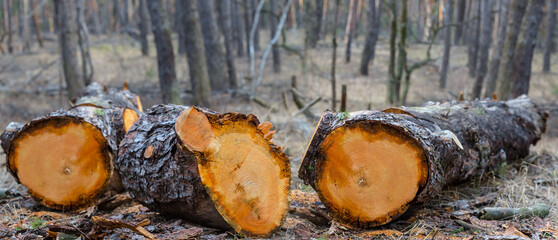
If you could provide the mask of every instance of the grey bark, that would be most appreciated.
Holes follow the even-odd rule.
[[[215,19],[213,13],[213,0],[198,0],[197,4],[204,43],[207,63],[207,68],[209,75],[212,90],[221,91],[227,89],[225,67],[225,63],[223,47],[217,27],[215,23]]]
[[[546,39],[544,44],[543,67],[543,72],[548,73],[550,70],[551,60],[551,56],[554,38],[554,32],[556,21],[556,0],[548,0],[547,14]]]
[[[166,17],[166,13],[161,0],[149,0],[147,3],[147,7],[149,11],[152,23],[152,27],[157,55],[158,69],[159,81],[162,93],[162,99],[163,103],[168,103],[181,104],[180,92],[176,78],[175,62],[172,43],[170,26]]]
[[[473,98],[480,98],[482,90],[483,82],[487,72],[489,55],[490,47],[492,40],[492,10],[493,0],[482,0],[481,25],[480,48],[479,50],[478,63],[476,78],[475,83],[473,89]]]
[[[315,48],[318,41],[320,33],[322,16],[323,12],[323,0],[317,0],[315,1],[305,1],[304,4],[305,5],[304,10],[304,20],[306,29],[305,44],[305,48]]]
[[[458,45],[461,40],[464,27],[463,26],[464,19],[467,2],[466,0],[457,0],[457,9],[456,25],[454,33],[454,45]]]
[[[184,28],[180,19],[182,19],[182,14],[184,14],[184,12],[180,10],[180,1],[175,1],[175,9],[177,9],[175,12],[175,20],[174,22],[175,26],[175,30],[178,34],[178,52],[181,56],[182,55],[186,53],[185,39],[184,41],[185,35]]]
[[[149,20],[146,3],[146,0],[139,0],[139,25],[140,35],[141,51],[143,56],[148,56],[149,48],[147,37],[148,35],[148,22]]]
[[[250,48],[249,43],[250,36],[251,22],[252,17],[250,15],[250,7],[249,9],[250,4],[249,0],[244,0],[243,5],[244,27],[245,31],[245,36],[246,42],[245,40],[246,46],[246,52],[248,56],[250,55],[249,48]]]
[[[219,0],[217,3],[219,7],[219,24],[221,27],[222,34],[224,35],[224,42],[226,54],[226,60],[228,80],[228,84],[230,88],[235,89],[238,87],[236,75],[236,71],[234,63],[233,50],[233,42],[234,44],[233,35],[233,31],[231,13],[233,2],[225,0]]]
[[[495,93],[498,74],[498,69],[500,65],[501,58],[504,47],[505,38],[507,30],[508,20],[508,9],[510,5],[510,0],[502,0],[502,6],[499,18],[502,19],[499,21],[498,38],[496,48],[492,54],[491,60],[489,66],[489,72],[488,72],[484,98],[491,97]]]
[[[364,48],[361,56],[360,69],[360,73],[363,75],[368,75],[369,63],[374,61],[375,52],[376,44],[379,34],[381,27],[381,0],[372,0],[368,0],[368,6],[367,13],[368,21],[367,32]],[[379,1],[378,8],[376,8],[376,3]]]
[[[528,93],[531,74],[531,68],[539,27],[542,20],[542,10],[545,0],[530,0],[524,18],[521,28],[521,30],[516,47],[514,59],[514,64],[512,78],[511,97],[517,97]]]
[[[349,12],[347,20],[347,24],[346,29],[349,31],[346,31],[346,37],[345,42],[346,40],[345,57],[345,62],[348,63],[350,62],[351,50],[352,41],[355,34],[355,28],[357,16],[358,0],[351,0],[351,5],[352,9],[349,9]]]
[[[270,0],[270,12],[271,14],[269,15],[270,19],[270,38],[273,38],[277,29],[277,17],[278,19],[277,2],[274,0]],[[273,43],[272,47],[273,67],[273,69],[275,73],[279,73],[281,70],[280,54],[278,45]]]
[[[237,56],[239,57],[243,57],[244,55],[243,35],[242,34],[243,30],[241,13],[238,1],[232,1],[231,6],[232,28],[232,36],[233,40],[236,45]]]
[[[468,40],[468,60],[467,65],[469,72],[470,77],[476,77],[476,70],[478,57],[478,53],[480,41],[480,25],[481,1],[474,1],[474,9],[472,10],[473,14],[471,21],[469,31],[470,35],[467,40]]]
[[[261,26],[259,21],[256,21],[256,29],[253,41],[255,51],[259,51],[260,49],[260,41],[259,34],[260,26]],[[251,28],[254,23],[254,21],[256,13],[257,5],[258,5],[257,0],[250,0],[251,20],[250,24]]]
[[[444,17],[443,21],[445,26],[444,32],[445,30],[444,39],[444,51],[442,63],[442,67],[440,76],[439,89],[445,89],[447,80],[447,76],[449,65],[450,54],[451,44],[451,29],[450,25],[452,24],[453,14],[453,0],[446,0],[446,10],[444,14]]]
[[[30,32],[29,29],[29,19],[27,15],[29,11],[29,7],[28,0],[20,0],[19,3],[19,10],[18,14],[21,14],[20,19],[20,26],[22,33],[21,31],[21,36],[24,43],[23,50],[25,51],[29,51],[31,46]]]

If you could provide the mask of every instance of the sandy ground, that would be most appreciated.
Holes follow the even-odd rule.
[[[494,173],[461,186],[447,189],[431,204],[418,212],[417,217],[398,221],[384,228],[398,230],[402,235],[389,235],[393,238],[420,236],[431,236],[435,232],[441,231],[443,236],[475,236],[488,235],[491,231],[469,229],[449,220],[451,215],[442,205],[461,200],[468,200],[491,193],[498,195],[490,205],[495,206],[517,207],[543,203],[551,206],[551,215],[537,224],[558,226],[558,185],[556,181],[541,185],[534,184],[532,180],[549,180],[558,175],[558,164],[554,156],[558,155],[558,119],[558,71],[558,58],[553,65],[554,73],[541,74],[542,56],[538,51],[534,58],[532,79],[529,96],[551,112],[546,134],[533,150],[533,155],[522,162],[509,165],[498,174]],[[289,89],[292,76],[296,76],[299,91],[303,93],[307,102],[318,97],[323,99],[310,110],[317,115],[331,106],[330,68],[332,51],[330,39],[322,40],[316,49],[308,52],[310,57],[305,68],[297,55],[281,50],[282,72],[276,74],[271,71],[271,57],[264,72],[262,85],[258,88],[257,95],[272,106],[274,110],[263,107],[234,92],[214,93],[213,109],[222,112],[234,111],[255,114],[262,121],[271,121],[277,130],[273,140],[279,145],[286,146],[285,150],[291,159],[293,168],[293,188],[313,192],[296,177],[301,159],[316,123],[308,121],[302,114],[293,115],[298,110],[290,98],[284,104],[283,93]],[[26,121],[68,105],[64,91],[60,92],[60,70],[55,42],[47,42],[45,49],[34,48],[30,53],[0,56],[0,128],[4,129],[10,121]],[[160,103],[155,55],[153,45],[149,57],[140,56],[139,43],[128,37],[115,35],[92,38],[92,56],[95,68],[95,81],[114,87],[120,87],[127,81],[131,90],[140,95],[145,108]],[[377,48],[374,63],[370,67],[370,76],[361,76],[358,71],[363,38],[361,37],[353,44],[351,63],[344,62],[344,46],[338,49],[337,71],[338,93],[343,83],[348,87],[347,111],[367,109],[382,109],[388,107],[385,101],[388,46],[386,40],[381,38]],[[452,47],[447,89],[441,91],[437,86],[439,79],[439,60],[414,72],[411,81],[408,105],[419,105],[427,101],[441,101],[455,99],[462,90],[469,96],[473,85],[473,79],[469,77],[465,66],[467,59],[465,46]],[[178,80],[185,104],[191,104],[190,84],[188,80],[188,69],[184,55],[176,58]],[[290,217],[282,231],[274,237],[301,237],[297,218]],[[246,77],[249,73],[248,57],[237,58],[235,63],[242,86],[251,84]],[[426,52],[427,45],[414,44],[409,47],[409,61],[420,61]],[[288,31],[288,45],[301,49],[303,38],[302,31]],[[20,189],[2,168],[0,176],[0,188]],[[326,228],[302,222],[318,238],[324,235]],[[516,224],[527,224],[518,220],[504,223],[508,227],[498,226],[499,231],[506,231]],[[7,208],[11,205],[3,204],[4,222],[14,217]],[[431,51],[434,58],[441,58],[442,48],[436,44]],[[349,236],[368,238],[357,234],[365,233],[348,231]],[[341,238],[345,232],[334,232]],[[434,220],[438,214],[442,220]],[[452,222],[448,226],[444,221]]]

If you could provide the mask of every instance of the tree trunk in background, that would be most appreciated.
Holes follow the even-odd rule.
[[[17,4],[17,15],[18,31],[18,35],[22,40],[23,36],[23,16],[25,15],[23,12],[23,8],[21,0],[17,1],[15,1]]]
[[[152,23],[152,30],[154,35],[154,39],[156,47],[159,79],[162,95],[162,99],[163,103],[183,104],[180,96],[180,92],[176,78],[175,62],[172,44],[170,24],[168,23],[166,13],[163,7],[162,0],[148,0],[147,5]]]
[[[140,35],[141,51],[143,56],[148,56],[149,48],[147,37],[148,35],[148,20],[149,22],[146,1],[148,0],[138,0],[139,2],[139,25]]]
[[[327,30],[328,25],[327,16],[328,4],[328,0],[324,0],[322,9],[322,13],[321,26],[319,39],[324,39],[327,34],[328,31]]]
[[[270,19],[269,18],[270,24],[270,38],[271,40],[274,36],[277,29],[277,24],[278,24],[277,20],[279,16],[277,9],[277,2],[274,0],[270,0],[270,10],[271,14],[269,15]],[[272,49],[273,65],[273,69],[275,73],[279,73],[281,71],[281,67],[280,56],[279,47],[276,42],[276,44],[273,44]]]
[[[482,4],[481,9],[482,9],[481,16],[481,27],[480,46],[478,59],[479,59],[477,70],[476,78],[473,89],[473,99],[480,98],[482,90],[483,82],[486,75],[489,57],[490,46],[492,42],[492,32],[493,18],[492,16],[493,0],[484,0],[480,3]]]
[[[256,29],[253,41],[255,51],[259,51],[260,49],[260,42],[259,33],[261,24],[259,20],[256,26]],[[253,24],[254,24],[254,20],[256,12],[257,4],[258,6],[258,2],[257,0],[251,0],[250,3],[251,16],[250,20],[251,20],[249,29],[251,29]],[[258,1],[263,1],[264,0],[260,0]]]
[[[232,17],[231,13],[232,13],[231,9],[234,1],[222,0],[217,1],[219,13],[219,25],[221,26],[221,30],[224,36],[224,42],[226,53],[226,58],[228,81],[229,88],[234,89],[238,87],[236,75],[236,71],[234,63],[233,50],[233,42],[234,44],[233,36]]]
[[[513,71],[512,76],[511,97],[515,98],[520,96],[523,94],[528,94],[531,74],[531,67],[539,28],[543,15],[542,10],[545,0],[530,0],[522,24],[515,51]]]
[[[249,9],[250,4],[250,0],[244,0],[243,11],[244,19],[245,39],[247,55],[249,56],[250,55],[249,48],[250,48],[249,44],[251,24],[250,8]]]
[[[486,84],[484,97],[488,98],[492,97],[495,92],[496,88],[496,84],[498,75],[498,70],[500,63],[502,54],[504,47],[505,38],[507,30],[508,20],[508,8],[510,7],[509,0],[503,0],[499,18],[500,18],[498,33],[498,39],[497,43],[496,48],[492,54],[492,57],[489,66],[489,71],[487,76],[487,80]]]
[[[122,0],[122,4],[120,6],[118,15],[119,15],[121,25],[120,26],[122,31],[128,32],[129,22],[128,14],[128,10],[129,4],[128,0]],[[168,11],[166,15],[168,16],[171,14]],[[115,0],[117,1],[119,0]]]
[[[316,0],[314,1],[304,1],[304,6],[305,4],[304,10],[305,34],[306,34],[305,39],[305,48],[315,48],[318,41],[320,33],[322,16],[323,12],[323,0]]]
[[[70,100],[75,100],[81,95],[84,88],[84,83],[81,79],[78,66],[77,52],[77,38],[78,31],[75,0],[55,0],[57,12],[57,22],[59,34],[59,39],[63,70],[68,92],[68,96]]]
[[[480,8],[481,1],[474,1],[473,15],[471,19],[469,31],[470,35],[467,40],[468,40],[468,59],[467,66],[469,71],[469,75],[474,78],[476,75],[476,71],[478,55],[478,51],[480,42],[480,18],[481,6]]]
[[[220,35],[218,31],[213,13],[213,2],[210,0],[198,0],[197,5],[199,13],[199,18],[202,29],[202,33],[204,42],[205,52],[207,63],[207,69],[210,77],[211,89],[215,91],[222,91],[227,89],[226,79],[226,72],[223,45],[220,39]]]
[[[176,10],[175,11],[175,19],[174,23],[175,27],[174,28],[177,33],[178,37],[178,52],[181,56],[182,55],[186,54],[186,49],[185,42],[184,37],[185,39],[184,27],[182,27],[182,22],[179,20],[183,18],[182,17],[181,15],[185,13],[184,12],[180,10],[180,1],[175,1],[174,5]]]
[[[387,101],[390,105],[396,102],[395,94],[395,82],[397,77],[395,73],[396,51],[397,27],[397,7],[396,0],[390,0],[389,7],[392,14],[391,19],[389,46],[390,51],[388,67],[388,83],[387,81],[388,86]]]
[[[502,100],[508,100],[511,88],[511,81],[513,72],[515,49],[520,29],[522,24],[522,20],[526,10],[527,4],[527,0],[511,0],[509,11],[508,26],[500,63],[497,78],[497,86],[498,98]]]
[[[181,0],[182,7],[181,8],[184,12],[182,22],[182,27],[184,28],[186,45],[186,51],[192,87],[192,91],[194,94],[194,105],[209,107],[211,102],[211,86],[207,69],[205,50],[201,27],[198,15],[197,4],[197,0]]]
[[[4,7],[5,5],[4,12],[6,20],[7,31],[6,32],[8,36],[7,41],[8,54],[12,54],[13,52],[13,44],[12,46],[13,41],[12,37],[13,35],[12,31],[13,27],[11,10],[13,5],[11,0],[4,0]]]
[[[29,51],[31,46],[31,41],[30,37],[29,24],[27,16],[29,9],[28,0],[20,0],[19,3],[20,12],[22,16],[20,18],[20,23],[22,30],[21,36],[24,43],[23,51]]]
[[[102,33],[102,29],[99,15],[100,13],[98,2],[97,0],[91,0],[89,4],[90,8],[93,26],[93,32],[96,34],[100,34]]]
[[[356,14],[353,18],[354,26],[352,30],[352,39],[358,39],[359,34],[359,30],[360,26],[359,24],[362,18],[362,13],[361,9],[362,9],[363,0],[357,0],[357,7]]]
[[[237,56],[239,57],[243,57],[244,53],[243,42],[243,37],[242,33],[243,31],[242,26],[242,22],[241,13],[238,1],[232,1],[231,9],[232,25],[232,34],[233,40],[236,46]]]
[[[556,1],[558,0],[549,0],[548,3],[549,3],[547,9],[547,16],[546,37],[544,49],[543,66],[543,72],[547,73],[550,71],[551,57],[552,50],[554,38],[554,30],[556,22]]]
[[[450,52],[451,46],[451,31],[452,27],[451,27],[453,16],[453,0],[446,0],[446,9],[443,20],[445,27],[444,32],[445,30],[444,39],[444,51],[442,63],[442,67],[440,76],[439,89],[445,89],[447,80],[447,75],[449,67]]]
[[[463,25],[465,14],[465,13],[467,2],[466,0],[457,0],[457,12],[456,25],[454,35],[454,45],[458,45],[461,40],[462,35],[463,31]]]
[[[36,2],[34,2],[38,0],[30,0],[31,10],[33,11],[32,16],[33,26],[34,24],[35,30],[35,35],[36,33],[38,43],[41,48],[43,47],[43,40],[42,38],[40,25],[37,14],[34,10],[36,6]]]
[[[424,38],[425,18],[425,1],[423,0],[418,0],[417,3],[418,13],[416,25],[416,31],[417,39],[419,40],[423,40]]]
[[[335,2],[334,25],[332,42],[333,48],[332,60],[331,71],[331,80],[332,100],[331,98],[332,104],[332,108],[335,112],[336,108],[336,71],[335,66],[336,68],[336,63],[337,51],[336,53],[337,45],[337,27],[339,11],[340,1],[342,0],[335,0]]]
[[[120,14],[122,6],[120,4],[120,0],[113,0],[113,8],[112,12],[113,20],[113,32],[117,32],[116,33],[120,32],[121,22],[121,14]],[[110,0],[109,3],[111,2]]]
[[[345,41],[346,45],[345,54],[345,62],[348,63],[350,62],[351,50],[352,39],[354,34],[355,22],[357,17],[356,14],[357,14],[358,0],[350,0],[349,11],[345,33],[346,36]]]
[[[368,0],[368,10],[367,14],[368,20],[367,24],[368,29],[368,33],[366,37],[364,48],[361,56],[360,71],[361,75],[368,75],[369,63],[370,61],[374,61],[375,52],[376,44],[379,34],[381,27],[381,0]],[[378,7],[376,9],[376,3],[379,1]]]

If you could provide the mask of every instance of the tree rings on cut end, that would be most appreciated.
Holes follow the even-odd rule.
[[[267,236],[280,227],[288,211],[289,206],[290,172],[290,167],[288,159],[277,146],[271,144],[269,132],[271,125],[266,123],[258,128],[257,122],[254,122],[253,117],[234,113],[208,117],[203,113],[194,108],[188,108],[178,117],[176,125],[176,132],[185,147],[192,151],[197,151],[201,153],[198,162],[198,168],[202,183],[211,197],[216,208],[229,225],[239,233],[254,236]]]
[[[26,125],[15,137],[9,151],[8,166],[22,184],[28,188],[30,195],[48,207],[60,210],[75,210],[85,207],[96,199],[102,193],[108,182],[112,173],[111,159],[107,142],[99,129],[89,123],[74,117],[50,117],[33,121]]]
[[[395,127],[372,121],[361,121],[346,124],[332,131],[324,140],[319,149],[321,161],[318,161],[316,168],[317,174],[316,189],[321,199],[336,219],[345,224],[357,227],[371,227],[384,224],[399,216],[406,211],[409,205],[426,182],[428,174],[428,170],[426,156],[421,145],[402,130]]]

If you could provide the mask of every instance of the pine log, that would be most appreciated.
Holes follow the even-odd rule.
[[[332,216],[345,225],[356,227],[371,227],[385,224],[403,214],[409,207],[417,206],[428,201],[445,186],[462,182],[495,168],[505,161],[513,161],[527,156],[529,152],[529,145],[537,143],[545,129],[545,124],[548,114],[542,111],[526,95],[506,102],[492,100],[464,102],[429,103],[422,107],[410,107],[392,108],[382,111],[365,111],[346,113],[325,112],[316,129],[303,160],[298,176],[314,188]]]
[[[126,131],[139,117],[140,101],[136,95],[126,90],[121,91],[110,90],[95,92],[94,88],[101,87],[94,84],[88,90],[86,96],[77,100],[79,104],[67,110],[60,110],[35,119],[25,124],[19,123],[10,123],[4,132],[0,135],[1,145],[6,155],[6,167],[17,182],[27,187],[29,194],[42,205],[55,209],[69,211],[85,208],[97,200],[99,196],[108,190],[120,191],[123,189],[118,173],[113,168],[113,157],[117,155],[118,146]]]
[[[280,227],[289,209],[290,164],[282,149],[270,142],[274,131],[269,130],[273,127],[268,121],[260,124],[256,116],[233,113],[219,114],[207,109],[172,105],[160,105],[152,108],[132,127],[121,143],[117,165],[125,187],[133,198],[150,208],[170,216],[178,217],[207,226],[227,230],[233,229],[238,233],[253,236],[267,236]]]

